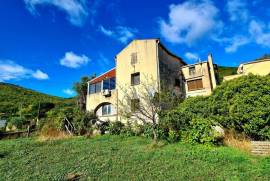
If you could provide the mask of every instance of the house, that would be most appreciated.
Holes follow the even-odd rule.
[[[185,87],[186,97],[199,96],[206,96],[211,94],[212,92],[216,87],[218,83],[218,71],[217,65],[213,63],[212,55],[210,54],[207,61],[204,61],[193,64],[186,65],[182,67],[182,71],[185,79]]]
[[[245,75],[251,74],[264,76],[270,74],[270,58],[268,57],[263,57],[263,58],[253,61],[240,64],[238,68],[237,73],[236,75],[225,76],[224,79],[226,81],[234,79],[242,76]]]
[[[120,52],[115,56],[116,67],[95,78],[88,82],[88,92],[86,109],[89,111],[94,111],[100,120],[122,121],[119,111],[120,102],[125,99],[126,94],[125,90],[132,88],[137,90],[141,90],[144,84],[150,81],[154,83],[152,87],[159,91],[165,89],[172,91],[176,95],[182,97],[190,96],[197,95],[209,95],[217,83],[214,75],[216,67],[212,64],[212,57],[207,61],[192,65],[192,67],[195,67],[195,72],[201,71],[201,74],[197,77],[192,77],[185,72],[190,69],[189,68],[186,62],[181,58],[172,53],[161,43],[159,39],[148,39],[144,40],[134,40],[130,43]],[[127,106],[132,106],[141,104],[140,100],[135,97],[130,100]],[[193,81],[195,81],[194,87],[192,87]],[[198,88],[196,84],[200,84]]]

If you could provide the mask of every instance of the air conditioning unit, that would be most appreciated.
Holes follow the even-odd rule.
[[[103,96],[106,96],[107,97],[111,95],[111,91],[109,89],[105,89],[104,91],[103,89]]]

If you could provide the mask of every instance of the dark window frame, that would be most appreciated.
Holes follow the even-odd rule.
[[[131,74],[131,86],[135,86],[140,84],[140,72],[136,72],[136,73]]]
[[[133,113],[138,111],[140,108],[140,100],[138,99],[131,99],[130,102],[130,108],[132,113],[133,111]]]

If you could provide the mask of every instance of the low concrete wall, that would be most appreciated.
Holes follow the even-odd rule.
[[[252,150],[252,154],[257,155],[263,156],[270,155],[270,141],[253,141],[251,142]]]

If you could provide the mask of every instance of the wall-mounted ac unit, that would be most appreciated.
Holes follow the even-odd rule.
[[[105,89],[104,91],[103,89],[103,96],[110,96],[111,95],[111,91],[109,89]]]

